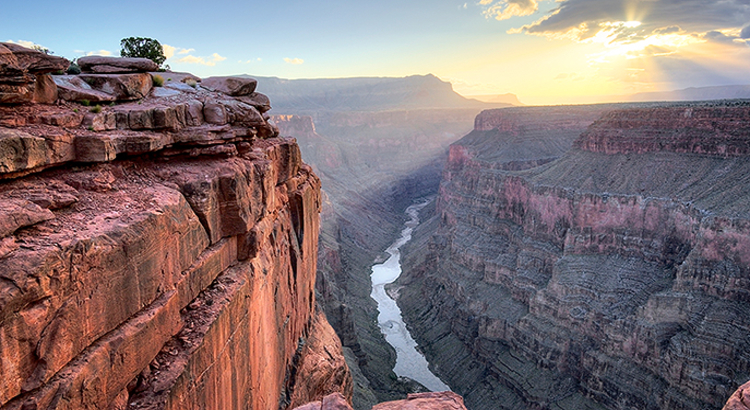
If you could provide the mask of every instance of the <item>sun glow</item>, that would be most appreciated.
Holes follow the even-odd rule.
[[[601,44],[605,47],[604,51],[589,55],[589,62],[595,64],[609,63],[613,57],[623,57],[627,59],[634,59],[649,56],[664,56],[676,53],[678,49],[692,44],[706,42],[702,38],[681,32],[673,32],[645,34],[634,29],[640,27],[641,23],[637,21],[619,22],[607,22],[599,24],[600,30],[592,37],[583,41],[584,42]]]

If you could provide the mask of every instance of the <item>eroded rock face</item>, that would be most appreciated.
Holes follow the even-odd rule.
[[[12,43],[0,43],[0,104],[16,104],[33,102],[42,103],[53,103],[57,98],[56,87],[47,74],[56,71],[65,70],[70,64],[69,60],[59,57],[53,56]]]
[[[233,110],[226,125],[204,124],[204,98],[231,106],[239,101],[185,85],[190,89],[168,97],[151,96],[138,103],[104,107],[99,113],[70,103],[0,107],[0,328],[0,408],[96,409],[119,408],[230,409],[284,407],[290,397],[317,399],[336,390],[351,395],[351,380],[335,336],[317,311],[314,292],[320,203],[320,181],[302,161],[296,141],[286,138],[267,138],[270,127],[260,115],[249,120]]]
[[[551,406],[568,409],[719,409],[745,378],[750,361],[746,336],[750,330],[747,276],[750,272],[750,189],[746,182],[750,163],[740,150],[695,149],[697,130],[708,140],[733,141],[734,147],[744,144],[748,105],[728,106],[687,105],[644,112],[636,110],[613,111],[591,126],[561,159],[521,172],[503,168],[503,153],[489,153],[477,148],[490,146],[480,138],[468,138],[453,145],[443,178],[435,217],[415,232],[416,244],[421,235],[433,235],[429,245],[406,256],[399,303],[416,337],[441,376],[467,400],[468,407],[518,409]]]

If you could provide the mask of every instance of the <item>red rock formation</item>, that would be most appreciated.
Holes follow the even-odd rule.
[[[182,84],[166,97],[153,92],[141,102],[102,108],[100,113],[64,101],[55,106],[29,105],[0,107],[0,230],[0,408],[96,409],[151,408],[277,409],[293,391],[295,397],[319,398],[333,390],[350,391],[351,382],[337,343],[324,319],[315,313],[315,279],[320,201],[320,181],[302,161],[295,140],[272,137],[276,131],[247,103]],[[225,109],[226,123],[219,126],[202,123],[209,102]],[[311,363],[325,363],[331,374],[306,374]]]
[[[381,403],[372,407],[372,410],[465,410],[466,408],[461,397],[453,392],[447,391],[445,392],[413,393],[408,395],[407,399]],[[339,394],[334,394],[324,397],[322,401],[312,402],[302,406],[297,407],[293,410],[351,410],[351,408],[345,400],[343,396]]]
[[[723,410],[745,410],[750,409],[750,397],[747,395],[750,394],[750,383],[746,383],[739,388],[729,399],[723,408]]]

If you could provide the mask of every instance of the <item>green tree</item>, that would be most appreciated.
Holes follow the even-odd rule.
[[[129,37],[121,40],[121,48],[120,55],[123,57],[136,57],[147,58],[153,61],[158,65],[161,66],[166,59],[162,46],[158,40],[140,37]]]

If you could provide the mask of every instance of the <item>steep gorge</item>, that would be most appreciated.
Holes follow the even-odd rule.
[[[452,145],[433,218],[415,232],[415,242],[405,250],[405,274],[398,282],[399,300],[406,322],[440,375],[466,400],[468,408],[657,409],[719,409],[736,388],[750,377],[749,367],[747,278],[750,268],[749,174],[750,108],[744,101],[609,110],[575,141],[571,150],[553,162],[532,133],[529,146],[501,110],[480,115],[474,132]],[[514,159],[525,149],[524,164]]]

